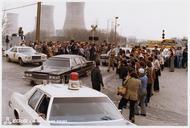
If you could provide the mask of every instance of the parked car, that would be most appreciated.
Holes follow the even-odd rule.
[[[29,81],[32,85],[39,84],[43,83],[43,80],[48,80],[49,82],[56,83],[66,83],[68,82],[70,73],[74,71],[74,72],[78,72],[80,76],[86,75],[90,70],[94,68],[94,64],[95,65],[93,61],[87,61],[84,57],[77,55],[70,55],[62,54],[64,55],[60,55],[54,56],[50,58],[46,61],[41,66],[27,70],[24,73],[24,79]]]
[[[108,96],[100,92],[85,86],[78,80],[69,80],[69,84],[54,84],[52,83],[48,84],[44,84],[35,86],[25,94],[21,94],[16,92],[12,94],[11,99],[10,97],[9,105],[13,111],[15,118],[20,120],[25,119],[29,120],[30,122],[36,122],[32,124],[45,125],[56,125],[60,126],[61,125],[74,126],[78,125],[105,126],[135,126],[131,123],[129,121],[124,119],[124,118],[113,102],[109,98]],[[72,85],[75,84],[75,86]]]
[[[7,61],[10,62],[10,61],[17,62],[21,65],[24,65],[26,63],[38,63],[42,64],[42,62],[43,62],[47,59],[47,55],[44,55],[46,54],[35,52],[37,51],[32,48],[33,47],[24,46],[15,46],[11,48],[5,51],[4,50],[4,54],[5,56]]]
[[[111,51],[110,49],[106,54],[101,54],[100,57],[101,65],[103,65],[107,66],[109,63],[109,55]],[[126,54],[126,56],[127,56],[131,55],[129,53],[131,52],[132,48],[126,47],[120,47],[120,49],[124,50]],[[116,49],[117,48],[112,49],[115,51]],[[116,54],[116,56],[117,56],[117,55]]]

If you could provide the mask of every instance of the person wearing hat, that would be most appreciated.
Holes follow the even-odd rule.
[[[138,70],[139,74],[139,79],[141,82],[139,90],[139,101],[141,109],[141,114],[142,116],[146,116],[146,109],[145,102],[147,94],[147,87],[148,77],[147,77],[144,69],[143,68],[139,68]],[[137,111],[138,113],[138,108]]]

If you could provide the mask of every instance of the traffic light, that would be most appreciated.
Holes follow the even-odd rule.
[[[165,30],[163,30],[162,39],[165,39],[165,32],[164,34]]]
[[[163,32],[162,37],[162,39],[165,39],[165,34]]]

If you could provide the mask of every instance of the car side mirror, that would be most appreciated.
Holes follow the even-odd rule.
[[[117,110],[122,114],[122,109]]]

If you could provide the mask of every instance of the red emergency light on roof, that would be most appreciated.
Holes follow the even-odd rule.
[[[68,89],[73,90],[79,90],[81,86],[81,82],[79,80],[79,74],[76,72],[72,72],[70,75],[69,86],[68,84]]]
[[[70,80],[77,81],[75,80],[79,80],[79,74],[76,72],[72,72],[70,75]]]

